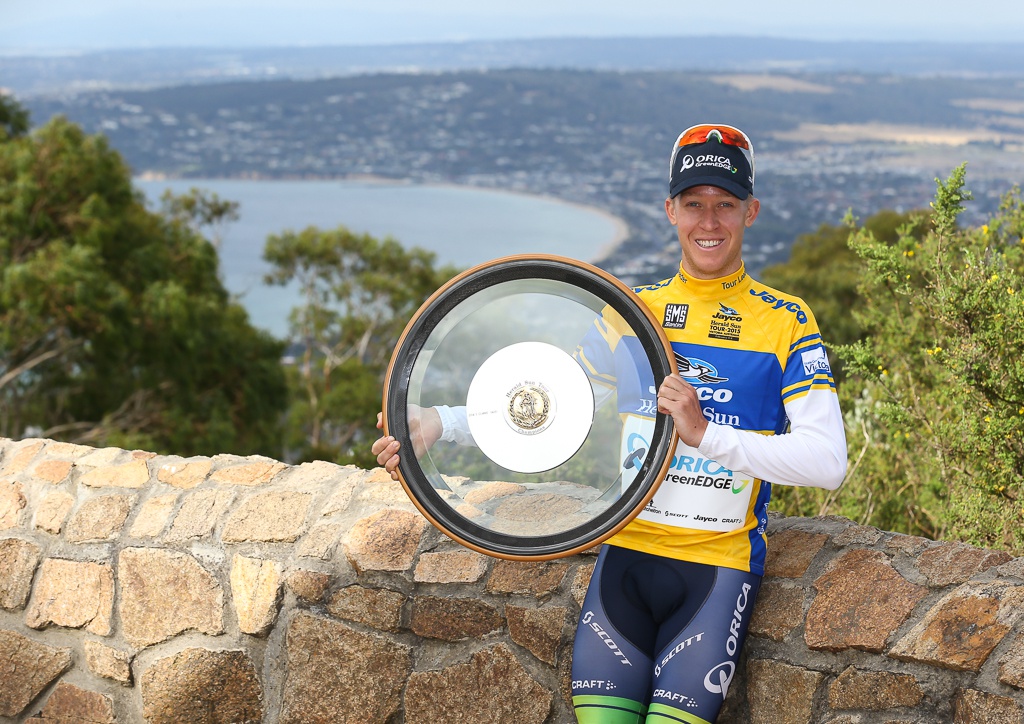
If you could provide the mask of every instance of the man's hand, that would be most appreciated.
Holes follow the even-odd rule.
[[[677,375],[667,376],[658,391],[658,411],[672,416],[678,436],[687,445],[695,449],[699,446],[709,422],[703,415],[695,388]]]
[[[413,443],[413,452],[418,459],[437,442],[443,432],[439,414],[433,407],[423,408],[411,404],[408,409],[408,418],[410,437]],[[394,480],[398,480],[397,469],[400,461],[399,452],[400,443],[392,436],[382,436],[371,445],[371,452],[376,456],[378,464],[385,468]],[[377,414],[377,429],[383,429],[382,413]]]

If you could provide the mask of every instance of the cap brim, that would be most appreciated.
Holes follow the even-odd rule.
[[[671,198],[688,189],[696,186],[709,185],[723,189],[741,200],[747,199],[752,193],[742,185],[734,181],[718,176],[704,176],[702,177],[692,177],[678,183],[670,188],[669,193],[669,197]]]

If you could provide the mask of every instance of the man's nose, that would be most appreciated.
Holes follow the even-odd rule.
[[[719,224],[716,211],[714,208],[707,208],[702,211],[700,220],[699,222],[702,229],[709,230],[716,228]]]

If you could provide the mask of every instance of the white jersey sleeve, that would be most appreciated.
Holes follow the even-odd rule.
[[[441,441],[452,442],[460,445],[475,446],[476,444],[468,424],[468,419],[465,406],[452,407],[443,405],[435,408],[439,415],[442,425]]]
[[[833,490],[839,487],[846,475],[847,457],[845,430],[837,396],[832,390],[816,389],[785,403],[785,407],[790,423],[790,431],[777,435],[765,435],[710,422],[698,448],[700,452],[733,470],[740,471],[774,484],[817,487]]]

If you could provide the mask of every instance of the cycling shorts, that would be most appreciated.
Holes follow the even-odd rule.
[[[606,544],[601,551],[582,608],[573,650],[572,679],[573,704],[579,724],[704,724],[715,721],[733,678],[761,579],[759,575],[734,569],[666,558]]]

